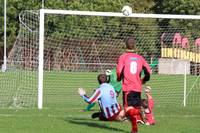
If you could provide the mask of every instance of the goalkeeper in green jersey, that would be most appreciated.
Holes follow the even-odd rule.
[[[120,91],[121,93],[122,86],[121,81],[119,82],[117,81],[116,68],[117,67],[113,68],[112,70],[106,70],[106,72],[105,72],[108,77],[108,79],[107,83],[111,84],[114,88],[116,93],[117,93],[117,96],[119,96]],[[96,103],[91,103],[93,104],[89,104],[86,108],[85,110],[80,110],[80,112],[92,110],[90,109],[93,108],[95,104]]]
[[[121,80],[120,82],[117,81],[116,68],[117,67],[113,68],[112,70],[106,70],[106,74],[108,77],[108,83],[109,83],[114,87],[115,91],[117,94],[118,97],[120,92],[121,92],[122,86]]]

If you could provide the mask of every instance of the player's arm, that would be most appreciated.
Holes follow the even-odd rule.
[[[154,106],[154,102],[152,97],[150,93],[147,93],[146,96],[148,100],[149,109],[151,112]]]
[[[100,98],[100,94],[101,94],[99,89],[96,89],[96,90],[91,97],[88,97],[86,94],[85,90],[81,88],[79,88],[79,94],[84,100],[85,101],[90,104],[95,102]]]
[[[149,65],[145,60],[142,56],[143,64],[142,68],[144,72],[144,76],[142,80],[142,84],[144,84],[148,81],[150,80],[151,69]]]
[[[152,99],[152,97],[150,93],[146,93],[147,100],[148,99]]]
[[[148,102],[149,110],[151,111],[153,109],[154,103],[151,93],[151,87],[150,86],[146,86],[145,92]]]
[[[123,77],[124,65],[124,61],[123,56],[120,56],[118,60],[118,62],[116,68],[117,77],[117,81],[121,81]]]

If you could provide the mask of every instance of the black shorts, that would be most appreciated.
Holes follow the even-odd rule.
[[[141,106],[141,92],[137,92],[131,91],[129,92],[123,92],[123,106],[126,107],[130,106],[137,107]]]

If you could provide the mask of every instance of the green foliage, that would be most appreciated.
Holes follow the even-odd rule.
[[[200,11],[200,2],[195,0],[189,0],[191,1],[185,0],[169,0],[167,1],[161,0],[157,1],[155,1],[156,3],[155,7],[155,11],[158,13],[163,13],[168,14],[166,13],[175,14],[180,14],[195,15],[199,15]]]
[[[196,14],[196,15],[200,14],[200,2],[193,0],[190,1],[186,0],[170,0],[166,1],[162,0],[142,0],[144,1],[138,0],[45,0],[45,8],[54,9],[80,10],[99,11],[116,12],[120,12],[123,5],[129,5],[133,8],[133,12],[147,13],[182,14]],[[19,23],[18,19],[19,13],[23,10],[36,10],[41,9],[42,1],[32,0],[7,0],[7,37],[8,47],[12,46],[15,40],[19,30]],[[101,32],[105,32],[106,27],[103,19],[97,18],[92,20],[92,22],[90,18],[85,18],[84,21],[71,17],[70,19],[63,18],[59,18],[49,17],[48,26],[51,27],[68,27],[72,29],[75,26],[80,25],[80,20],[83,27],[88,21],[93,23],[94,21],[97,25],[103,27]],[[186,31],[186,34],[194,39],[200,35],[198,31],[200,26],[198,21],[185,21],[179,20],[181,21],[167,20],[159,20],[160,23],[171,26],[179,26],[184,27],[184,31]],[[131,25],[136,25],[140,26],[144,20],[126,19],[117,23],[115,19],[110,19],[108,23],[115,25],[117,27],[123,23],[128,23]],[[3,13],[3,9],[4,1],[2,0],[0,2],[0,47],[3,46],[3,19],[4,21]],[[157,22],[154,20],[145,20],[145,23],[151,23],[157,26]],[[95,28],[91,28],[90,31],[91,33],[95,32]],[[112,35],[116,36],[120,34],[114,33]],[[56,29],[51,29],[52,34]],[[142,37],[144,35],[137,35]],[[81,32],[79,31],[73,31],[76,32]],[[61,22],[58,24],[57,22]]]
[[[153,8],[154,11],[155,9],[155,13],[164,14],[175,14],[192,15],[200,15],[200,2],[196,0],[189,0],[191,1],[185,0],[166,0],[168,1],[162,0],[158,0],[160,1],[155,1],[156,4],[155,5]],[[181,31],[178,31],[183,33],[183,36],[185,36],[189,38],[190,42],[192,42],[193,43],[196,38],[200,37],[199,28],[200,30],[200,24],[199,20],[174,20],[170,19],[172,20],[160,20],[160,25],[163,24],[174,27],[180,27]]]
[[[93,0],[75,0],[77,1],[71,0],[45,0],[45,8],[56,9],[80,10],[101,11],[120,12],[123,5],[128,4],[133,7],[134,11],[143,12],[149,12],[153,2],[150,0],[141,1],[139,0],[114,0],[116,1],[110,0],[97,0],[99,1]],[[28,1],[20,0],[7,0],[7,39],[8,47],[12,46],[15,40],[19,30],[19,23],[18,19],[19,13],[23,10],[37,10],[41,8],[42,2],[43,1],[27,0]],[[72,27],[78,24],[76,19],[70,18],[72,19],[66,21],[66,19],[56,19],[52,18],[48,23],[49,27],[52,27],[56,25],[56,26],[63,27],[66,25]],[[4,33],[3,26],[4,28],[3,23],[4,17],[3,18],[4,9],[3,11],[4,1],[2,0],[0,3],[0,47],[3,46],[3,31]],[[104,26],[102,20],[96,20],[95,18],[94,22],[99,25]],[[56,21],[59,21],[64,22],[57,25]],[[110,24],[115,22],[114,18],[113,20],[110,20]],[[87,19],[83,22],[82,20],[82,24],[87,23]],[[91,28],[91,32],[94,32],[94,28],[93,31]],[[119,25],[119,23],[117,24],[115,25]]]
[[[19,13],[23,10],[34,10],[39,9],[40,5],[39,2],[30,0],[29,1],[19,0],[7,0],[7,41],[8,47],[12,46],[15,40],[18,33],[19,27],[19,19],[18,21]],[[1,0],[0,3],[0,22],[0,47],[3,46],[3,41],[4,23],[4,0]]]

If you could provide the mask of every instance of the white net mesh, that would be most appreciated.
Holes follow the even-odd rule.
[[[151,81],[147,84],[152,87],[152,94],[155,100],[155,106],[165,106],[174,105],[179,106],[183,105],[184,81],[187,82],[187,105],[200,105],[199,97],[200,95],[199,85],[200,53],[200,46],[193,43],[198,36],[195,30],[176,24],[181,23],[190,23],[194,21],[188,20],[177,20],[130,18],[108,17],[65,15],[55,15],[45,14],[45,20],[44,53],[44,107],[54,107],[76,105],[80,104],[80,99],[76,92],[79,87],[86,88],[90,95],[98,85],[96,79],[98,73],[107,69],[111,69],[116,65],[117,59],[124,51],[124,41],[130,36],[135,36],[137,44],[137,53],[142,54],[150,65],[153,71]],[[20,29],[18,37],[14,46],[10,54],[8,62],[9,68],[6,72],[1,74],[4,80],[1,81],[1,90],[6,96],[1,97],[1,103],[4,102],[4,106],[35,106],[37,101],[37,81],[38,57],[39,17],[37,12],[29,11],[25,11],[20,14]],[[187,73],[187,79],[184,80],[184,73]]]
[[[38,23],[39,19],[38,14],[34,12],[25,11],[20,14],[20,28],[19,33],[17,37],[17,39],[9,55],[7,64],[7,68],[6,72],[0,74],[1,78],[0,83],[0,87],[1,87],[0,91],[2,91],[0,95],[0,106],[3,107],[15,108],[28,107],[35,107],[37,104],[37,79],[38,71],[37,73],[38,63]]]

